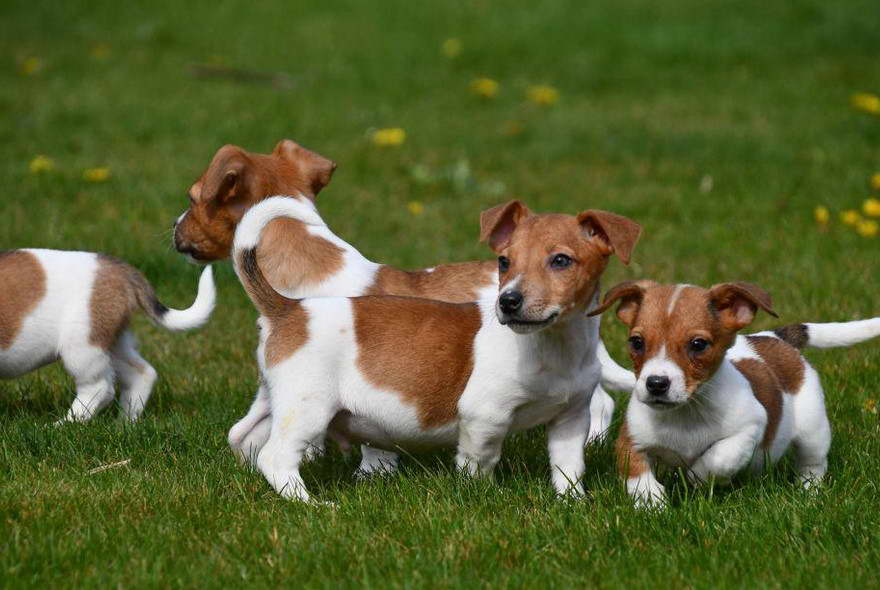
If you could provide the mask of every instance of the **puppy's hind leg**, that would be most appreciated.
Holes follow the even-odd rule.
[[[809,488],[821,482],[827,470],[827,458],[831,441],[831,429],[824,403],[824,395],[818,375],[812,367],[806,366],[805,379],[800,392],[793,397],[794,418],[795,424],[792,443],[795,449],[796,459],[796,468],[801,482],[804,488]]]
[[[112,355],[114,368],[121,384],[120,401],[120,406],[124,415],[132,422],[137,421],[148,401],[157,377],[155,369],[145,360],[141,357],[136,348],[136,341],[132,333],[127,330],[121,334],[114,347]]]
[[[230,430],[228,434],[228,442],[235,456],[243,463],[255,463],[256,458],[268,439],[271,431],[271,405],[269,395],[262,381],[253,402],[246,415],[237,422]]]
[[[587,445],[604,441],[609,431],[613,417],[615,406],[613,398],[603,389],[601,385],[597,385],[592,396],[590,404],[590,413],[591,417],[590,421],[589,432],[586,441]]]
[[[89,420],[114,399],[114,374],[111,355],[101,348],[89,346],[78,346],[61,353],[62,361],[66,369],[75,379],[77,395],[66,416],[58,422],[77,421],[84,422]]]

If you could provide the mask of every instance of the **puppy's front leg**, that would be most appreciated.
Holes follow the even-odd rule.
[[[691,481],[696,484],[707,482],[713,478],[719,483],[726,483],[737,473],[746,467],[752,459],[764,429],[763,425],[753,425],[730,437],[719,440],[707,449],[694,463],[691,467],[688,474]]]
[[[504,439],[509,429],[509,422],[502,422],[479,418],[463,418],[459,425],[459,436],[456,463],[459,469],[465,471],[472,476],[485,477],[490,476],[499,460]]]
[[[558,495],[584,496],[584,489],[581,480],[585,470],[584,453],[583,449],[591,424],[590,403],[591,391],[575,395],[568,407],[548,424],[547,430],[548,440],[548,449],[552,472],[552,481]]]
[[[644,508],[652,506],[664,506],[666,502],[666,495],[664,486],[658,481],[653,471],[653,464],[647,455],[636,448],[629,433],[628,425],[625,421],[621,428],[616,444],[615,450],[618,470],[621,476],[625,479],[628,493],[633,499],[637,507]]]

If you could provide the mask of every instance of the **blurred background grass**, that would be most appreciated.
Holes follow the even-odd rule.
[[[880,169],[880,118],[851,107],[854,92],[880,92],[880,13],[874,1],[619,1],[606,3],[453,1],[441,3],[328,1],[272,2],[6,2],[0,4],[0,113],[0,168],[6,180],[0,248],[35,246],[105,251],[143,269],[167,303],[183,307],[194,294],[197,273],[170,250],[170,224],[186,206],[186,191],[222,144],[231,143],[265,153],[286,136],[340,163],[317,205],[332,228],[374,260],[410,267],[490,256],[477,242],[478,211],[513,197],[542,212],[607,208],[643,222],[646,231],[630,268],[612,263],[605,285],[633,276],[707,284],[724,280],[751,280],[771,290],[782,322],[845,319],[878,314],[876,270],[879,238],[864,238],[837,220],[839,211],[858,208],[872,194],[868,178]],[[642,563],[631,584],[676,580],[686,586],[869,582],[863,563],[877,563],[877,516],[854,499],[870,493],[880,473],[877,416],[863,409],[876,395],[878,345],[810,355],[825,376],[835,433],[830,491],[818,506],[794,493],[785,477],[747,484],[737,491],[648,519],[629,510],[614,483],[607,446],[594,452],[593,501],[578,507],[560,507],[547,498],[541,434],[517,437],[501,470],[502,490],[469,487],[442,471],[354,487],[347,477],[356,459],[329,458],[314,468],[314,486],[323,481],[342,509],[330,517],[274,501],[259,476],[239,470],[225,449],[225,431],[247,406],[255,384],[253,311],[226,263],[219,274],[221,306],[209,328],[195,335],[169,336],[138,320],[144,353],[162,375],[143,425],[121,430],[110,417],[62,432],[40,430],[72,399],[71,383],[57,366],[2,386],[0,468],[8,477],[0,486],[4,582],[153,585],[276,583],[304,568],[310,585],[337,585],[339,561],[353,564],[352,585],[583,583],[608,586],[628,581],[621,572]],[[257,549],[278,525],[332,539],[352,538],[366,545],[318,549],[302,538],[275,539],[274,566]],[[195,77],[192,64],[280,75],[281,84]],[[110,474],[99,485],[81,475],[92,466],[134,456],[136,462],[121,480]],[[404,128],[405,143],[382,149],[371,140],[374,129]],[[560,93],[555,104],[537,105],[526,96],[532,85],[550,85]],[[497,96],[482,99],[469,88],[481,76],[498,82]],[[609,321],[603,331],[621,360],[623,329]],[[522,560],[504,561],[512,550],[493,535],[496,525],[507,529],[504,543],[521,544]],[[28,164],[40,153],[51,159],[54,169],[31,174]],[[131,514],[144,514],[137,545],[128,544]],[[831,209],[831,222],[823,229],[813,218],[818,204]],[[107,181],[88,182],[83,170],[107,167]],[[680,527],[703,531],[696,543],[681,542]],[[447,39],[458,39],[461,53],[451,58],[442,50]],[[475,569],[464,575],[447,562],[475,560]],[[490,514],[481,524],[460,519],[473,510]],[[421,511],[395,529],[399,509]],[[197,551],[185,542],[190,534],[206,539]],[[540,515],[523,520],[516,513],[531,505]],[[92,500],[107,509],[100,517],[89,512]],[[521,470],[538,474],[517,484]],[[582,549],[602,546],[585,561]],[[230,518],[242,528],[225,531]]]

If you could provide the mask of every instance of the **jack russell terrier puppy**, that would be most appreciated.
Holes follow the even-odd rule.
[[[472,475],[489,475],[498,461],[506,434],[546,423],[555,491],[581,495],[585,444],[590,422],[589,400],[600,379],[598,319],[586,314],[598,301],[599,280],[613,252],[627,264],[642,228],[633,221],[608,212],[591,210],[572,216],[554,214],[534,215],[517,200],[482,213],[481,236],[498,255],[499,289],[498,299],[460,304],[400,296],[335,297],[294,300],[280,295],[264,277],[256,256],[264,219],[253,210],[245,215],[236,232],[233,259],[238,276],[261,315],[257,358],[272,408],[270,437],[257,456],[257,466],[281,496],[307,501],[309,497],[298,469],[309,448],[327,437],[390,449],[416,450],[458,444],[457,465]]]
[[[686,468],[691,481],[698,483],[714,479],[723,483],[747,467],[759,472],[767,461],[774,463],[793,445],[799,477],[805,487],[820,482],[826,472],[831,433],[819,376],[798,351],[807,346],[826,348],[852,345],[880,335],[880,318],[842,323],[795,325],[745,336],[736,333],[751,323],[759,308],[775,316],[769,295],[758,286],[740,282],[720,284],[707,289],[689,285],[661,285],[648,281],[629,281],[612,288],[591,315],[600,313],[619,301],[617,317],[630,328],[629,347],[637,381],[617,443],[618,467],[637,505],[664,504],[665,491],[654,475],[655,464]]]
[[[215,288],[210,266],[202,272],[195,303],[186,310],[167,309],[158,299],[151,285],[139,271],[118,259],[95,253],[35,249],[21,249],[0,253],[0,284],[5,285],[0,303],[0,378],[17,377],[60,359],[76,383],[77,396],[63,421],[87,421],[114,399],[114,378],[118,378],[122,387],[119,403],[125,416],[132,421],[137,420],[147,403],[157,375],[153,367],[138,354],[134,337],[128,328],[129,318],[138,307],[156,324],[172,331],[189,330],[202,326],[209,318],[215,304]]]
[[[386,295],[404,295],[457,303],[476,301],[487,294],[494,297],[498,284],[495,262],[471,262],[443,265],[419,271],[406,271],[372,262],[329,230],[314,206],[315,197],[329,182],[336,167],[335,163],[288,140],[282,140],[270,155],[251,153],[237,146],[227,145],[218,151],[209,166],[190,190],[190,207],[175,223],[174,243],[177,250],[198,261],[212,261],[228,257],[237,225],[248,210],[261,219],[262,229],[257,250],[257,261],[272,286],[286,297]],[[269,436],[271,410],[267,394],[261,386],[248,413],[229,431],[229,442],[237,457],[246,461],[254,458]],[[592,417],[588,442],[605,436],[612,418],[615,401],[599,386],[591,402]],[[600,341],[600,355],[606,387],[629,392],[635,383],[632,374],[615,363]],[[395,454],[364,446],[360,474],[393,469],[398,459]],[[295,195],[289,199],[270,195]]]

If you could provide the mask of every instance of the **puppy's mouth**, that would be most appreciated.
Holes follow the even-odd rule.
[[[559,312],[554,312],[544,320],[527,320],[510,317],[502,317],[498,319],[500,323],[510,328],[515,332],[520,333],[527,333],[537,331],[546,327],[555,322],[559,315]]]

